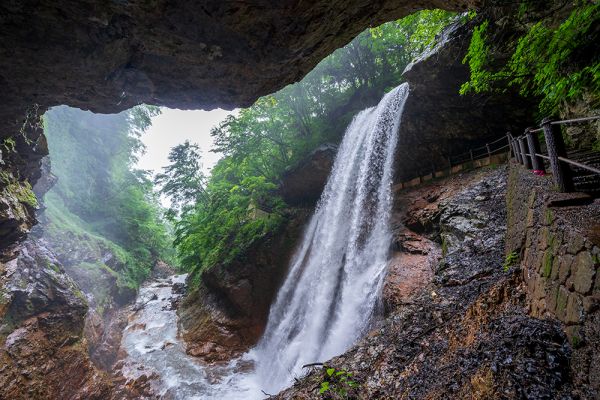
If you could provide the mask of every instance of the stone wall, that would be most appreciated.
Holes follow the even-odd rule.
[[[532,317],[559,319],[573,347],[571,363],[576,386],[584,398],[594,398],[600,391],[600,314],[598,310],[600,302],[600,275],[597,271],[600,264],[600,200],[586,199],[579,194],[559,194],[554,190],[551,176],[537,177],[519,165],[511,163],[507,199],[508,214],[507,255],[513,252],[519,255],[524,280],[527,286],[527,301]],[[562,208],[555,205],[562,204]]]

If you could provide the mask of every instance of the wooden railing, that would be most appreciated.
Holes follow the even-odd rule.
[[[432,166],[431,171],[422,171],[412,178],[394,186],[395,190],[415,186],[430,179],[446,176],[468,169],[491,164],[493,162],[505,161],[512,154],[518,162],[540,174],[545,174],[544,160],[548,160],[552,171],[553,176],[560,191],[569,192],[574,190],[573,177],[569,165],[600,175],[600,169],[572,159],[567,158],[566,148],[560,132],[558,126],[564,124],[572,124],[592,121],[600,119],[600,115],[588,117],[557,121],[547,118],[543,120],[539,128],[527,128],[522,136],[515,137],[509,132],[503,137],[479,147],[458,155],[447,157],[447,166],[440,169]],[[547,154],[543,154],[537,133],[544,131],[545,142]]]
[[[514,137],[508,132],[507,137],[511,151],[517,161],[529,169],[536,171],[540,174],[545,174],[545,169],[544,160],[548,160],[550,165],[553,177],[560,192],[571,192],[575,190],[572,171],[570,165],[596,174],[600,174],[600,169],[568,158],[565,144],[563,138],[559,129],[559,125],[587,122],[600,119],[600,115],[588,117],[565,120],[555,121],[549,118],[543,119],[539,128],[527,128],[522,136]],[[546,154],[543,155],[537,133],[543,131],[546,145]]]
[[[432,165],[430,170],[422,170],[413,177],[398,184],[394,185],[393,190],[397,190],[416,186],[432,179],[445,177],[456,173],[497,163],[503,163],[508,159],[509,147],[506,136],[505,136],[479,147],[474,148],[464,153],[447,157],[446,159],[447,163],[442,166],[437,165]]]

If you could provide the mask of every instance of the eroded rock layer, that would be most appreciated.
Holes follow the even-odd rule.
[[[322,381],[329,381],[332,387],[346,390],[352,398],[367,399],[382,398],[440,399],[561,398],[570,398],[574,387],[570,371],[571,347],[559,321],[551,318],[540,319],[530,314],[527,301],[528,293],[521,270],[516,264],[504,268],[505,252],[506,210],[504,203],[507,186],[506,166],[457,176],[397,193],[394,220],[396,249],[403,253],[432,256],[427,263],[425,256],[420,262],[422,273],[412,275],[411,295],[402,299],[394,288],[401,281],[395,278],[405,269],[391,266],[384,291],[387,314],[385,320],[347,353],[326,362],[326,366],[352,373],[356,386],[352,388],[328,376],[326,369],[316,368],[291,388],[277,395],[281,399],[318,399]]]
[[[101,2],[94,1],[62,2],[38,1],[4,1],[0,7],[0,102],[4,105],[0,115],[0,136],[15,134],[15,122],[21,120],[27,108],[35,104],[45,107],[63,104],[105,113],[124,110],[142,102],[180,108],[204,108],[248,106],[258,97],[274,92],[287,84],[297,81],[333,50],[344,45],[365,28],[398,18],[423,8],[441,8],[458,11],[478,5],[478,0],[328,1],[305,2],[297,0],[275,1],[254,0],[243,2],[195,1],[123,1]]]

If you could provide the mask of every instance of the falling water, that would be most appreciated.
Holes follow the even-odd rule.
[[[257,362],[257,380],[266,392],[276,392],[289,384],[304,364],[324,361],[347,350],[368,328],[380,294],[388,260],[388,251],[391,238],[389,223],[392,198],[391,193],[392,170],[401,114],[409,89],[406,83],[385,95],[377,107],[364,110],[357,115],[347,129],[322,197],[292,263],[289,273],[271,309],[265,334],[252,353]]]
[[[380,294],[388,260],[388,252],[391,236],[388,226],[392,201],[391,194],[392,169],[401,114],[409,90],[406,83],[385,95],[377,107],[364,110],[356,116],[348,128],[337,155],[332,172],[316,211],[307,228],[288,275],[271,309],[265,334],[257,346],[242,357],[226,365],[208,366],[185,354],[183,344],[176,335],[176,315],[171,303],[176,296],[169,283],[158,280],[147,285],[141,290],[138,302],[145,305],[143,310],[133,315],[123,337],[122,348],[127,353],[122,372],[128,379],[138,378],[142,374],[151,377],[152,388],[161,398],[178,399],[263,399],[264,392],[275,393],[289,385],[304,364],[326,360],[347,350],[368,328]],[[168,279],[170,283],[183,281],[179,275]],[[247,368],[254,363],[255,369]]]

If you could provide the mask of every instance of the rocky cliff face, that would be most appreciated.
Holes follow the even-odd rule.
[[[38,202],[32,188],[42,174],[42,158],[48,154],[47,142],[37,113],[29,114],[15,136],[0,139],[0,260],[14,258],[18,250],[17,243],[25,239],[31,228],[36,222],[35,211],[38,206]]]
[[[100,3],[92,1],[65,3],[46,1],[4,2],[0,7],[0,51],[3,55],[0,61],[0,81],[2,110],[0,114],[0,137],[16,133],[15,121],[21,121],[27,108],[37,103],[43,109],[50,106],[64,104],[105,113],[121,111],[143,102],[179,108],[206,108],[248,106],[258,97],[274,92],[287,84],[297,81],[333,50],[345,44],[367,27],[399,18],[419,9],[440,8],[459,11],[479,4],[477,0],[340,1],[305,2],[294,0],[279,2],[252,1],[239,3],[185,1],[176,3],[161,0],[149,2],[120,1]]]
[[[422,257],[416,264],[421,265],[419,273],[408,273],[411,294],[401,299],[397,294],[404,291],[397,276],[403,271],[392,263],[384,291],[387,312],[384,320],[349,352],[326,362],[327,366],[351,372],[359,387],[349,389],[351,395],[361,399],[410,397],[415,399],[569,398],[573,388],[569,370],[570,347],[558,321],[537,319],[528,313],[526,298],[528,291],[518,267],[503,268],[507,211],[503,205],[507,186],[506,168],[500,167],[454,177],[397,193],[395,209],[395,248],[406,254]],[[329,379],[324,369],[316,368],[293,387],[279,394],[276,398],[287,399],[320,398],[318,392],[321,382]]]
[[[337,146],[332,144],[324,144],[314,150],[297,165],[285,172],[282,181],[279,191],[285,202],[292,206],[306,206],[310,207],[314,206],[319,199],[326,184],[334,162],[337,151]]]
[[[179,310],[181,333],[187,344],[187,352],[209,362],[224,361],[242,353],[258,341],[266,324],[271,303],[287,270],[289,260],[311,211],[299,209],[289,216],[287,223],[276,232],[258,241],[244,254],[227,265],[216,265],[201,273],[199,285],[184,297]]]
[[[22,245],[18,258],[0,264],[0,366],[0,397],[8,399],[27,399],[31,398],[48,399],[62,398],[81,399],[104,399],[110,392],[110,385],[103,375],[95,370],[88,356],[86,340],[82,337],[87,304],[83,294],[66,274],[59,262],[40,240],[28,240]]]
[[[468,67],[462,61],[468,49],[473,28],[481,22],[483,16],[466,23],[459,22],[447,28],[442,34],[437,45],[407,67],[403,74],[410,87],[410,95],[405,105],[400,132],[397,157],[396,181],[400,182],[449,167],[449,157],[462,154],[469,149],[476,148],[504,136],[508,131],[519,132],[534,123],[534,113],[537,108],[536,103],[521,97],[516,91],[481,95],[459,95],[460,86],[469,80],[470,73]],[[510,36],[515,28],[509,23],[496,28],[499,34]],[[492,59],[501,59],[506,56],[500,52],[489,54]]]

